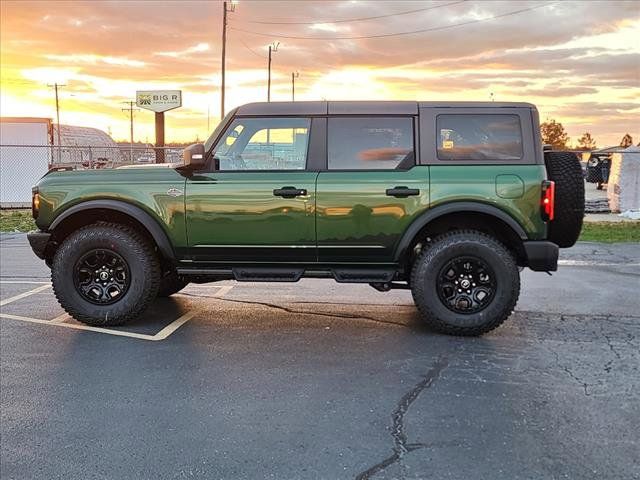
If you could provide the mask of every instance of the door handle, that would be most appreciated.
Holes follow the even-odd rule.
[[[290,186],[286,186],[279,189],[273,189],[273,196],[279,196],[285,198],[294,198],[298,196],[303,196],[307,195],[307,189],[299,189],[295,187]]]
[[[392,196],[398,198],[405,198],[411,196],[416,196],[420,194],[420,189],[409,188],[405,186],[397,186],[386,190],[386,196]]]

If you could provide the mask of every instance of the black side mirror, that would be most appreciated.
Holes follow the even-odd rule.
[[[204,145],[202,144],[193,144],[184,149],[183,154],[183,168],[190,170],[198,170],[204,168],[206,165]]]

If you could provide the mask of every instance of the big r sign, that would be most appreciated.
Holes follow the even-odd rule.
[[[179,90],[157,90],[153,91],[136,91],[136,106],[159,113],[174,109],[182,106],[181,91]]]

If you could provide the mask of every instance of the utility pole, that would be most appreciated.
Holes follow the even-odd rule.
[[[271,94],[271,72],[272,56],[272,52],[277,52],[278,46],[279,46],[279,42],[274,42],[273,44],[269,45],[268,50],[268,84],[267,101],[270,102]]]
[[[291,73],[292,89],[292,101],[295,101],[295,79],[298,78],[299,78],[299,72],[297,71]]]
[[[60,126],[59,105],[59,101],[58,88],[66,86],[66,84],[61,84],[55,83],[52,85],[48,83],[48,87],[53,87],[55,90],[56,115],[57,130],[58,150],[58,163],[62,162],[61,161],[61,130]]]
[[[223,119],[225,114],[225,81],[226,59],[226,48],[227,26],[227,13],[235,11],[236,2],[234,1],[229,2],[225,1],[223,3],[223,17],[222,40],[221,69],[221,111],[220,118]]]
[[[139,109],[133,107],[137,103],[134,101],[127,101],[125,102],[121,102],[129,105],[129,107],[121,109],[124,112],[129,112],[130,118],[130,162],[133,163],[133,144],[134,140],[133,119],[133,115],[134,111],[139,111]]]

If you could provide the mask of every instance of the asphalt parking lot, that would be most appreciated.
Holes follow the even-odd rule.
[[[29,251],[24,234],[11,234],[0,237],[1,478],[6,479],[155,479],[192,478],[221,479],[393,479],[640,478],[640,302],[640,244],[607,245],[584,243],[562,252],[560,271],[552,276],[523,271],[523,291],[515,314],[503,327],[481,338],[455,338],[435,334],[420,325],[408,291],[379,293],[370,288],[309,279],[296,284],[245,284],[229,282],[188,287],[183,294],[157,301],[143,319],[118,329],[88,329],[67,317],[52,296],[46,267]]]

